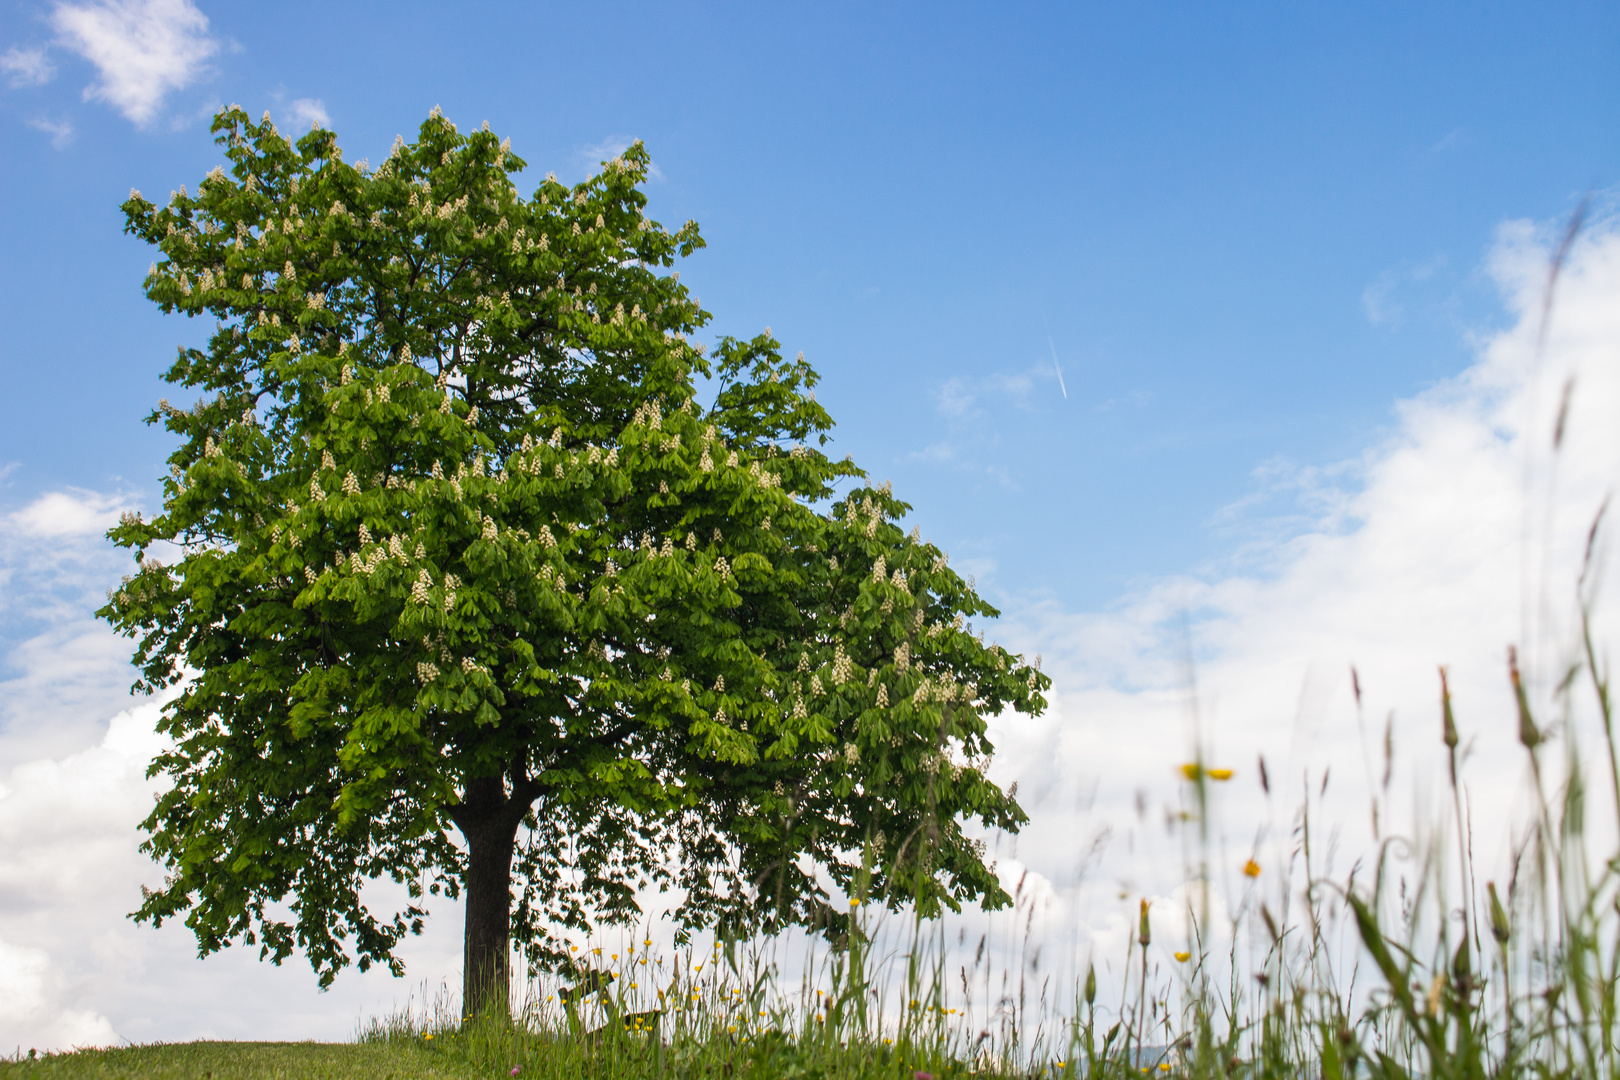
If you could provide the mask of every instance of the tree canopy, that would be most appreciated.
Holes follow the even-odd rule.
[[[930,544],[896,524],[910,508],[825,449],[832,422],[815,398],[816,373],[769,334],[704,347],[691,337],[710,320],[669,268],[704,244],[694,222],[670,231],[645,215],[648,156],[638,143],[572,188],[549,176],[525,199],[512,179],[525,165],[488,128],[464,134],[436,111],[378,167],[346,162],[332,132],[317,128],[294,142],[233,106],[213,121],[227,162],[161,207],[132,191],[125,229],[159,249],[144,291],[162,310],[218,320],[204,348],[183,348],[164,377],[197,397],[150,414],[178,438],[158,513],[127,517],[109,534],[139,561],[100,614],[135,640],[140,691],[176,687],[160,725],[173,744],[151,767],[172,781],[143,826],[168,875],[135,914],[156,924],[184,916],[204,955],[240,940],[276,963],[301,950],[326,984],[346,963],[401,965],[394,950],[440,891],[467,899],[465,1008],[505,1006],[505,960],[512,938],[542,963],[566,956],[563,934],[636,917],[638,889],[671,889],[681,930],[844,926],[827,892],[868,880],[872,896],[931,914],[966,901],[1008,901],[965,824],[1016,830],[1024,812],[987,777],[986,715],[1043,709],[1044,675],[973,631],[967,620],[996,614]],[[380,913],[361,899],[367,882],[390,878],[407,887],[400,909]]]

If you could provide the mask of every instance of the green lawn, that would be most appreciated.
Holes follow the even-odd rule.
[[[452,1078],[492,1076],[490,1069],[477,1069],[464,1059],[417,1044],[401,1043],[338,1044],[302,1043],[196,1042],[77,1052],[43,1057],[33,1061],[0,1061],[0,1079],[19,1080],[26,1078],[156,1078],[160,1080],[267,1080],[271,1078],[402,1080],[431,1077]]]

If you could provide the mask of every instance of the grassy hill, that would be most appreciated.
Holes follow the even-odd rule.
[[[305,1078],[312,1080],[415,1080],[419,1078],[487,1077],[493,1075],[490,1067],[479,1068],[457,1053],[435,1050],[430,1043],[401,1042],[346,1044],[219,1042],[197,1042],[75,1052],[0,1063],[0,1076],[8,1080],[67,1080],[71,1078],[142,1078],[146,1080],[266,1080],[270,1078]]]

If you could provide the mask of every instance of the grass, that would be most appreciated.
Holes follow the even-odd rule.
[[[489,1076],[489,1071],[458,1055],[437,1051],[430,1044],[388,1043],[330,1044],[306,1043],[194,1042],[75,1052],[0,1063],[0,1076],[10,1080],[66,1080],[72,1078],[166,1080],[258,1080],[283,1077],[316,1080],[416,1080],[420,1078],[465,1078]]]

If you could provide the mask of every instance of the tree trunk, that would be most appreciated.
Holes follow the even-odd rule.
[[[465,903],[463,1018],[484,1016],[509,1017],[509,994],[510,876],[517,829],[523,812],[507,799],[501,776],[469,779],[457,822],[468,844]]]

